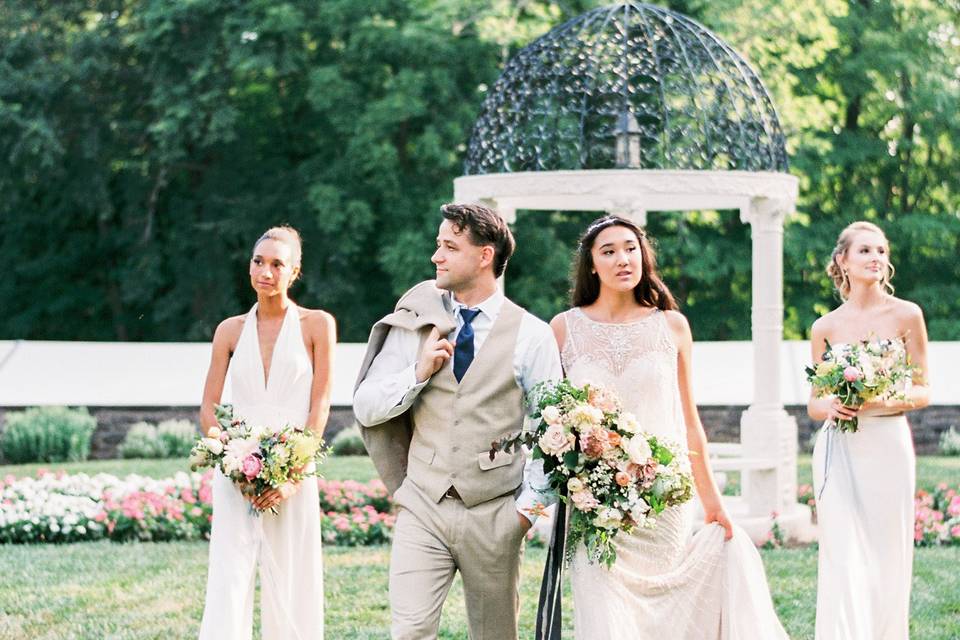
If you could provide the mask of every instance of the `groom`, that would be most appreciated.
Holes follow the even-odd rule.
[[[491,442],[523,428],[526,395],[537,383],[562,377],[560,358],[550,327],[506,298],[497,284],[516,245],[504,219],[484,206],[468,204],[443,205],[436,250],[431,259],[436,267],[436,280],[418,284],[400,298],[395,311],[374,325],[354,396],[354,407],[369,453],[398,506],[390,564],[391,634],[395,640],[431,639],[437,636],[441,608],[457,570],[462,574],[470,640],[508,640],[517,638],[519,570],[523,536],[548,498],[537,491],[546,486],[540,461],[530,462],[522,453],[489,455]]]

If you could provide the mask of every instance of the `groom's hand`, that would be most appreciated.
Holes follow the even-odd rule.
[[[526,534],[528,530],[532,527],[532,522],[528,519],[521,513],[518,510],[517,515],[519,519],[523,533]]]
[[[439,330],[435,326],[430,332],[422,348],[415,370],[417,383],[422,383],[436,373],[454,353],[454,346],[449,340],[440,338]]]

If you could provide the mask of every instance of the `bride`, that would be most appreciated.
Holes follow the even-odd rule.
[[[249,640],[252,636],[254,588],[258,559],[260,567],[262,637],[269,639],[323,640],[323,575],[318,486],[311,478],[297,485],[288,483],[250,499],[261,510],[277,507],[277,514],[254,515],[239,488],[218,471],[213,479],[213,515],[205,607],[199,636],[201,640]],[[336,338],[334,320],[328,313],[298,307],[288,296],[288,289],[300,274],[301,246],[299,234],[290,227],[273,227],[263,234],[254,245],[249,270],[251,285],[257,293],[257,302],[247,314],[226,319],[215,330],[210,367],[203,395],[201,418],[205,430],[217,424],[213,405],[219,404],[229,366],[235,414],[252,425],[302,425],[322,434],[329,413],[331,361]]]
[[[745,533],[731,524],[710,470],[706,438],[692,394],[691,375],[692,335],[687,321],[657,273],[655,253],[644,232],[630,220],[609,215],[592,222],[579,242],[571,309],[555,317],[551,323],[559,344],[565,374],[575,384],[598,383],[619,393],[625,409],[637,415],[642,430],[689,449],[696,490],[704,509],[706,525],[694,536],[692,503],[663,511],[653,529],[642,529],[616,537],[617,560],[611,569],[589,562],[581,546],[571,565],[575,637],[584,640],[640,640],[644,639],[699,640],[745,638],[788,638],[774,613],[759,555]]]
[[[906,640],[909,636],[909,608],[912,568],[914,522],[915,458],[910,430],[904,412],[926,406],[929,401],[926,377],[927,334],[921,310],[916,304],[893,297],[889,280],[893,273],[887,240],[881,229],[870,222],[854,222],[841,232],[827,269],[844,303],[815,322],[811,330],[811,344],[814,362],[821,362],[826,346],[874,339],[888,349],[904,349],[919,370],[904,400],[869,401],[858,407],[844,406],[836,397],[810,398],[807,411],[812,418],[826,421],[817,438],[813,456],[814,485],[818,498],[819,555],[816,640]],[[856,416],[860,427],[856,432],[837,432],[832,421]]]

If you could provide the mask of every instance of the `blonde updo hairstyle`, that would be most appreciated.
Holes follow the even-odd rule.
[[[291,250],[291,260],[294,270],[294,274],[291,281],[291,285],[298,280],[301,275],[302,243],[301,237],[298,231],[294,228],[288,225],[273,226],[263,233],[254,244],[253,250],[254,254],[259,244],[265,240],[274,240],[286,244]]]
[[[832,252],[830,261],[825,272],[832,278],[836,290],[842,300],[846,301],[850,292],[850,283],[848,275],[840,263],[840,258],[845,256],[851,245],[854,236],[857,232],[867,231],[879,234],[883,239],[887,249],[888,260],[886,272],[883,277],[881,284],[890,295],[894,294],[894,288],[891,281],[895,273],[894,265],[889,261],[889,243],[882,229],[873,223],[865,221],[856,221],[845,227],[838,237],[836,245]]]

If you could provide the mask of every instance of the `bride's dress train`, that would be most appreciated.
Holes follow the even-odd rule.
[[[582,547],[576,554],[570,572],[574,601],[574,634],[578,640],[784,640],[788,638],[774,612],[761,559],[748,535],[737,527],[733,538],[725,543],[723,527],[712,523],[691,536],[693,505],[689,503],[662,512],[655,527],[616,537],[617,561],[610,570],[601,564],[590,564]],[[565,373],[575,384],[596,383],[618,391],[625,409],[636,414],[642,430],[685,446],[686,436],[677,381],[677,354],[664,313],[657,311],[640,322],[609,324],[593,321],[577,307],[565,313],[567,336],[562,352]]]

